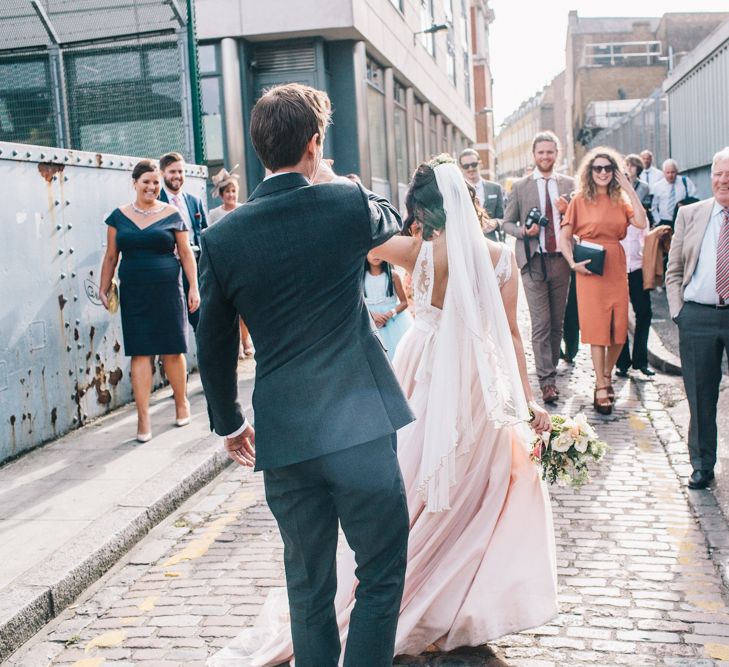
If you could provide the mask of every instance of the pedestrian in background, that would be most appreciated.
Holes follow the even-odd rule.
[[[176,207],[158,201],[162,178],[158,167],[151,160],[140,160],[131,172],[136,201],[114,210],[107,219],[107,245],[101,269],[100,289],[103,305],[109,309],[108,294],[121,253],[121,263],[119,267],[121,316],[125,356],[131,356],[131,379],[137,411],[137,441],[146,442],[152,438],[149,410],[154,355],[161,356],[165,374],[172,387],[175,402],[177,426],[184,426],[190,422],[190,407],[186,395],[187,318],[181,275],[181,264],[190,286],[187,298],[187,309],[194,314],[200,303],[197,282],[197,268],[190,245],[187,228]]]
[[[228,213],[238,208],[242,204],[238,201],[239,191],[238,175],[223,168],[211,179],[214,186],[214,194],[223,201],[223,204],[209,211],[208,220],[209,225],[216,223]]]
[[[650,186],[650,193],[653,197],[652,204],[652,213],[655,225],[662,224],[668,225],[673,229],[678,208],[684,203],[695,201],[696,187],[692,181],[686,176],[679,176],[679,170],[677,162],[672,159],[666,159],[663,164],[663,179]]]
[[[644,289],[643,270],[643,250],[646,228],[640,229],[630,224],[625,237],[621,242],[625,253],[630,301],[635,315],[635,325],[633,338],[632,355],[630,348],[630,343],[627,338],[617,361],[617,374],[622,377],[627,377],[630,366],[639,371],[648,378],[656,374],[648,366],[648,339],[652,318],[652,309],[650,291]],[[625,159],[626,173],[644,209],[647,199],[650,195],[648,185],[639,179],[644,168],[640,156],[630,153]],[[661,227],[661,230],[669,231],[668,227]]]
[[[199,261],[200,251],[200,235],[207,226],[207,219],[204,205],[200,197],[188,193],[183,190],[185,182],[185,162],[183,156],[177,152],[170,152],[160,158],[159,164],[163,179],[164,185],[160,192],[159,199],[176,207],[181,215],[187,229],[195,260]],[[199,310],[193,311],[188,310],[188,319],[194,330],[197,328],[199,317]],[[186,297],[188,295],[190,287],[186,274],[183,274],[183,285]]]
[[[677,216],[675,232],[669,254],[666,288],[671,317],[678,325],[682,372],[690,413],[688,441],[689,456],[693,470],[688,483],[690,489],[706,488],[713,481],[717,452],[717,404],[723,364],[729,349],[729,146],[716,153],[713,159],[711,180],[713,197],[681,208]]]
[[[625,254],[619,241],[625,237],[629,225],[646,228],[646,216],[638,196],[621,168],[623,161],[619,155],[610,148],[600,147],[589,152],[583,159],[578,172],[579,189],[571,201],[562,222],[561,248],[567,262],[577,275],[577,299],[583,343],[590,344],[595,380],[593,407],[601,414],[612,413],[614,397],[611,381],[613,369],[627,337],[629,297]],[[573,255],[573,234],[583,240],[600,245],[605,250],[603,275],[592,274],[587,260],[575,263]]]
[[[532,344],[538,378],[544,403],[555,403],[560,396],[556,384],[556,367],[559,361],[564,319],[570,279],[569,266],[560,252],[559,227],[562,213],[567,209],[567,198],[574,188],[574,179],[553,171],[559,151],[559,141],[552,132],[540,132],[534,137],[532,148],[536,169],[530,174],[514,182],[508,201],[503,227],[505,232],[516,237],[515,256],[521,274],[531,318]]]
[[[664,178],[662,171],[653,165],[654,156],[650,150],[644,149],[640,154],[643,170],[640,179],[650,187]]]
[[[238,201],[239,191],[238,175],[223,168],[212,178],[216,196],[222,200],[223,204],[209,211],[209,225],[212,225],[243,204]],[[239,316],[240,343],[239,352],[239,359],[254,356],[255,350],[248,329],[243,319]]]
[[[459,155],[459,164],[464,175],[465,181],[475,189],[476,197],[481,208],[487,212],[488,216],[487,228],[485,232],[486,237],[495,241],[501,240],[499,236],[499,228],[504,215],[504,194],[500,184],[483,179],[480,174],[481,162],[478,152],[471,148],[465,148]]]

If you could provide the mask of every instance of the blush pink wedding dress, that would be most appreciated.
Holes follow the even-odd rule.
[[[419,654],[432,644],[445,651],[462,646],[478,646],[502,636],[544,624],[557,615],[555,548],[550,504],[546,488],[528,454],[529,431],[522,425],[499,425],[488,416],[476,362],[469,363],[471,394],[470,443],[453,451],[448,496],[449,509],[430,511],[423,495],[423,465],[428,411],[441,400],[448,401],[432,383],[444,311],[431,305],[434,278],[433,243],[422,242],[412,279],[416,310],[414,324],[400,341],[393,366],[417,420],[398,432],[398,454],[408,499],[410,530],[407,570],[396,638],[395,654]],[[269,595],[260,619],[208,662],[212,667],[259,667],[282,664],[293,659],[285,589]],[[353,552],[345,547],[337,560],[338,588],[335,603],[343,648],[357,585]],[[497,287],[506,280],[511,269],[511,251],[505,245],[495,273],[489,259],[490,282],[504,314]],[[522,387],[518,378],[511,378],[511,387]]]

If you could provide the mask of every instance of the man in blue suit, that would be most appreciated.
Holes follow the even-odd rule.
[[[202,199],[194,195],[184,192],[183,188],[185,181],[185,164],[183,156],[176,152],[170,152],[160,157],[159,164],[165,185],[160,191],[159,199],[177,207],[189,231],[189,236],[194,255],[199,261],[200,251],[200,238],[203,229],[207,228],[207,218]],[[195,331],[199,320],[199,309],[193,313],[188,313],[188,318]],[[189,286],[183,271],[183,284],[186,297]]]
[[[255,105],[251,117],[251,139],[260,159],[270,172],[245,203],[203,233],[200,272],[202,311],[197,336],[199,368],[214,431],[225,438],[225,446],[234,461],[263,471],[267,501],[277,521],[283,540],[292,636],[297,667],[338,667],[341,648],[334,603],[337,582],[335,564],[339,524],[356,556],[358,580],[343,667],[391,667],[406,564],[408,533],[407,504],[396,453],[396,431],[414,419],[370,318],[363,297],[364,263],[367,252],[401,231],[402,223],[396,209],[385,199],[344,178],[336,178],[322,158],[324,132],[331,118],[328,95],[298,83],[270,88]],[[243,414],[237,396],[238,314],[247,322],[256,347],[255,432]]]

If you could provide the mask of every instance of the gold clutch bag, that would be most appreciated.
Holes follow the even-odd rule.
[[[114,314],[118,311],[119,307],[119,293],[117,279],[113,279],[110,287],[108,291],[107,291],[108,311],[110,314]]]

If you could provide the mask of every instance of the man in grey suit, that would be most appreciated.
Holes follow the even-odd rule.
[[[298,667],[337,667],[341,650],[334,606],[336,587],[335,561],[339,523],[356,557],[358,582],[344,661],[347,667],[390,667],[404,580],[409,522],[405,494],[396,455],[396,430],[414,419],[370,320],[363,298],[364,260],[367,252],[400,231],[402,223],[392,204],[346,179],[337,179],[321,158],[324,133],[331,116],[327,94],[297,83],[274,87],[259,99],[251,114],[251,139],[260,158],[271,174],[255,190],[248,201],[203,234],[200,282],[204,306],[197,332],[200,371],[214,431],[226,437],[225,445],[234,461],[263,470],[267,500],[282,534],[294,651]],[[238,315],[245,319],[256,347],[257,372],[253,400],[256,430],[246,421],[237,399]]]
[[[723,362],[729,350],[729,146],[714,155],[712,166],[712,198],[679,208],[669,256],[665,283],[671,317],[678,324],[683,379],[690,411],[688,446],[693,471],[687,485],[693,489],[706,488],[714,478],[714,468],[717,456],[717,431],[716,416]]]
[[[486,237],[499,242],[499,228],[504,215],[504,200],[503,191],[499,183],[483,179],[480,174],[481,161],[478,152],[472,148],[465,148],[459,155],[459,163],[466,181],[474,187],[479,205],[487,212],[493,227],[485,233]]]
[[[574,179],[553,172],[559,149],[559,141],[552,132],[540,132],[535,137],[532,145],[535,167],[533,173],[513,183],[508,201],[503,226],[505,232],[517,238],[515,250],[516,260],[521,273],[531,318],[532,342],[536,368],[544,403],[554,403],[560,398],[556,382],[556,367],[559,361],[565,311],[570,282],[570,268],[560,252],[559,244],[561,216],[567,208],[568,198],[574,187]],[[527,219],[532,210],[541,221],[532,223]]]

